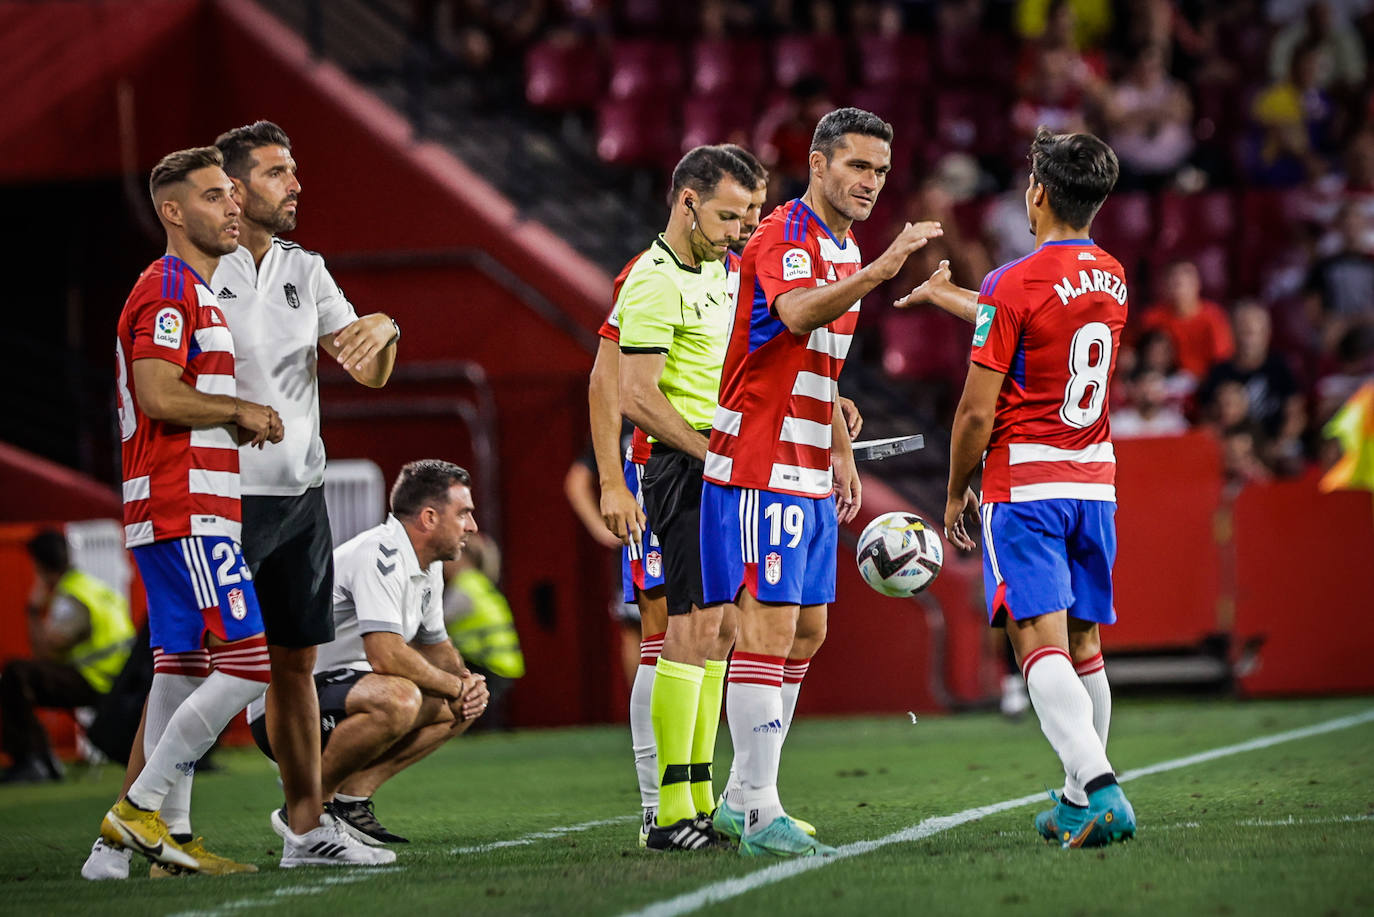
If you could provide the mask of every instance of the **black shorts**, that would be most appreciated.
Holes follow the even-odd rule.
[[[314,677],[319,702],[320,718],[321,750],[325,747],[334,728],[347,717],[346,700],[353,686],[363,677],[371,673],[364,671],[346,668],[340,668],[314,674]],[[259,748],[272,760],[276,760],[271,750],[265,723],[265,715],[250,722],[250,731]]]
[[[316,646],[331,642],[335,637],[332,603],[333,575],[332,536],[322,487],[315,487],[298,496],[243,496],[242,501],[242,544],[244,556],[254,576],[254,583],[262,613],[267,641],[270,645],[293,648]]]
[[[690,613],[693,607],[705,605],[701,571],[700,531],[700,513],[704,466],[702,462],[660,443],[656,443],[645,466],[642,480],[645,509],[664,550],[665,560],[664,580],[667,588],[667,613],[672,616]]]

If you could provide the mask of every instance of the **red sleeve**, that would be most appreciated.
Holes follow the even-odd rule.
[[[1212,362],[1220,362],[1228,360],[1234,355],[1234,341],[1229,320],[1224,310],[1219,306],[1212,304],[1208,311],[1213,327],[1214,352],[1212,356]]]
[[[754,259],[754,277],[762,289],[771,311],[778,297],[793,290],[815,288],[814,276],[820,258],[814,238],[786,241],[783,230],[787,221],[778,221],[758,230],[767,234],[752,252],[747,251]]]
[[[148,298],[134,306],[130,315],[129,326],[133,341],[132,352],[129,356],[130,361],[148,358],[164,360],[185,368],[188,360],[188,346],[194,331],[191,312],[186,303],[160,298]]]
[[[992,370],[1004,373],[1009,370],[1021,338],[1024,322],[1024,310],[1015,307],[1004,300],[982,292],[979,296],[971,354],[971,361]]]

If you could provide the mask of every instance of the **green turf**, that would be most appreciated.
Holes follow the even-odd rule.
[[[77,873],[120,777],[112,768],[53,787],[0,787],[0,891],[4,913],[175,914],[621,914],[767,867],[726,853],[655,855],[635,846],[637,800],[625,729],[589,728],[460,739],[387,786],[378,796],[378,813],[389,827],[413,839],[389,870],[278,870],[279,847],[265,816],[280,801],[273,770],[254,750],[221,753],[225,770],[197,780],[196,826],[219,852],[259,864],[259,875],[150,881],[141,862],[129,883],[84,883]],[[1042,844],[1029,826],[1036,804],[1000,813],[913,842],[893,844],[749,891],[702,910],[713,915],[778,914],[1356,914],[1374,912],[1374,722],[1145,777],[1125,784],[1142,825],[1136,841],[1099,851],[1064,851]],[[822,840],[838,845],[882,837],[928,818],[1028,795],[1056,782],[1057,764],[1033,719],[1012,725],[991,715],[900,717],[801,720],[788,740],[781,786],[790,810],[820,825]],[[1118,704],[1111,740],[1112,762],[1122,771],[1372,709],[1374,699],[1287,702],[1125,702]],[[558,827],[625,816],[624,822],[479,852],[452,853]],[[720,762],[728,762],[728,732],[722,729]]]

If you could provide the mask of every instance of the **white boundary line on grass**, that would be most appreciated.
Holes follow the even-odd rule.
[[[969,809],[951,815],[928,818],[915,825],[878,839],[851,843],[837,848],[836,855],[829,857],[811,857],[788,860],[742,876],[712,883],[692,892],[649,905],[641,910],[629,912],[625,917],[677,917],[825,866],[893,844],[916,841],[999,812],[1024,806],[1045,799],[1043,792]],[[1122,782],[1186,767],[1229,756],[1374,722],[1374,709],[1310,726],[1234,744],[1128,771],[1117,777]]]
[[[589,821],[567,826],[559,826],[536,832],[532,832],[513,839],[450,849],[449,855],[462,855],[489,852],[494,850],[529,845],[539,840],[554,839],[593,828],[639,820],[637,816],[629,815]]]

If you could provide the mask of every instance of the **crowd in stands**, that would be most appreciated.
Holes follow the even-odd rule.
[[[1363,0],[710,0],[688,6],[657,0],[428,0],[417,5],[440,26],[435,40],[449,43],[473,74],[492,76],[518,65],[524,100],[536,109],[580,113],[596,124],[599,154],[609,162],[662,171],[696,143],[734,141],[752,147],[773,171],[772,201],[786,200],[804,184],[810,131],[819,115],[843,103],[869,108],[895,124],[894,169],[874,216],[855,230],[867,250],[879,250],[905,219],[940,219],[947,234],[909,261],[904,273],[865,305],[868,358],[940,416],[952,408],[966,357],[967,329],[935,310],[896,312],[885,307],[949,258],[956,282],[975,288],[989,269],[1030,251],[1024,216],[1025,148],[1036,127],[1093,131],[1111,142],[1122,162],[1121,182],[1094,226],[1097,240],[1124,261],[1133,311],[1116,377],[1114,427],[1118,436],[1162,434],[1203,426],[1222,439],[1230,479],[1238,483],[1292,473],[1321,456],[1320,426],[1374,369],[1374,99],[1367,63],[1374,50],[1374,2]]]

